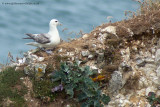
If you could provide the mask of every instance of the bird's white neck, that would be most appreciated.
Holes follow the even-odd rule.
[[[53,35],[59,35],[58,31],[56,26],[51,25],[49,26],[49,30],[48,34]]]

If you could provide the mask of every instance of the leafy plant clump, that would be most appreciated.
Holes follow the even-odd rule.
[[[53,75],[53,82],[58,81],[62,82],[61,83],[64,87],[65,91],[70,97],[71,98],[75,98],[76,100],[76,101],[80,102],[82,107],[91,107],[89,106],[100,107],[104,105],[102,103],[106,104],[110,101],[110,97],[103,94],[102,94],[100,89],[98,83],[95,83],[90,77],[92,74],[93,76],[93,71],[91,71],[89,66],[84,67],[80,67],[78,63],[71,64],[63,63],[62,63],[60,67],[60,70],[56,71]],[[62,89],[61,87],[60,89]]]
[[[8,99],[9,100],[11,100],[9,101],[13,103],[11,103],[12,105],[13,106],[25,106],[25,101],[23,96],[27,93],[27,89],[25,85],[21,82],[23,81],[19,79],[22,77],[24,77],[24,75],[23,71],[15,71],[15,68],[6,68],[5,70],[0,73],[0,106],[4,106],[2,105],[7,102],[4,101]]]
[[[156,105],[160,104],[160,98],[157,98],[155,93],[153,92],[149,92],[148,97],[147,98],[149,102],[152,107],[158,107]]]

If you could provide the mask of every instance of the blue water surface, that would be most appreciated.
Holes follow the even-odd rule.
[[[93,26],[95,27],[102,24],[102,23],[106,23],[108,22],[107,18],[108,16],[112,16],[112,22],[119,21],[126,18],[124,14],[125,10],[136,11],[138,7],[137,3],[131,0],[42,0],[0,0],[0,63],[5,63],[7,60],[7,56],[9,51],[15,57],[20,57],[22,53],[27,51],[31,49],[35,49],[35,47],[25,45],[25,43],[32,41],[30,40],[24,40],[21,38],[25,37],[25,33],[47,33],[48,31],[48,24],[51,19],[55,18],[59,20],[63,25],[58,27],[60,34],[60,35],[63,40],[67,40],[69,38],[76,38],[80,37],[74,34],[77,33],[81,30],[86,33],[88,33],[93,30]],[[68,29],[63,32],[61,31],[65,28],[67,28]]]

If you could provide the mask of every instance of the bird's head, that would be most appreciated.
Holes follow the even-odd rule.
[[[55,26],[60,25],[59,21],[56,19],[52,19],[49,24],[51,26]]]

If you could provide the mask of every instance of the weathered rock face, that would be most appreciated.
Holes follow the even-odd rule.
[[[114,73],[113,73],[110,81],[109,82],[108,90],[111,95],[112,93],[112,96],[117,94],[118,93],[120,92],[118,91],[122,88],[124,84],[123,85],[123,80],[122,73],[119,71],[114,71]]]

